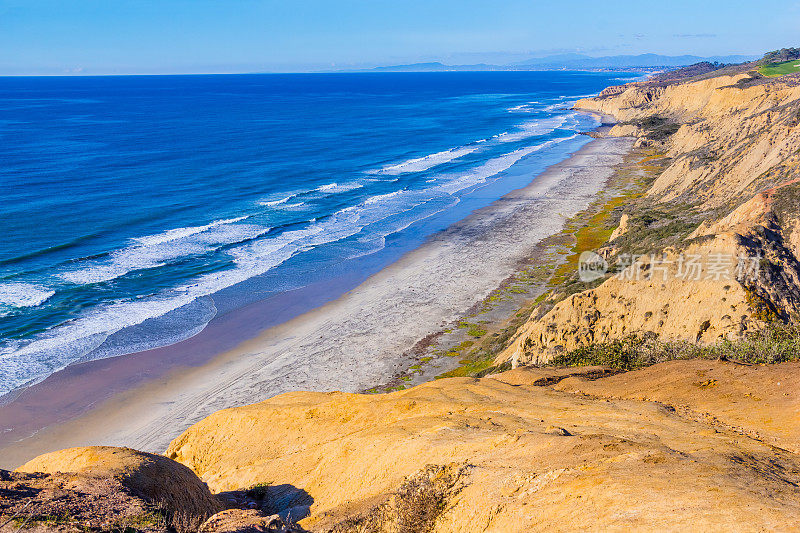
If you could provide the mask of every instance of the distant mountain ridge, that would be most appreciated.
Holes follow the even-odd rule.
[[[655,54],[625,55],[597,57],[592,57],[579,54],[564,54],[564,55],[530,59],[517,64],[522,65],[551,66],[559,68],[570,67],[594,68],[599,67],[669,67],[684,66],[702,62],[739,63],[755,60],[754,56],[733,55],[725,56],[702,57],[693,55],[670,56]]]
[[[703,62],[732,64],[756,60],[756,56],[735,55],[704,57],[692,55],[671,56],[655,54],[627,55],[595,57],[574,53],[568,53],[538,58],[533,58],[508,65],[495,65],[483,63],[464,65],[449,65],[438,62],[426,62],[386,66],[381,66],[365,70],[376,71],[408,72],[453,71],[523,70],[584,70],[607,69],[649,69],[681,67]]]

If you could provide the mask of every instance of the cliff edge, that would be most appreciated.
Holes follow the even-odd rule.
[[[663,340],[712,345],[721,341],[742,339],[773,324],[792,322],[800,307],[800,74],[767,79],[745,66],[686,79],[634,83],[605,90],[597,97],[580,100],[575,107],[612,115],[619,121],[608,135],[636,137],[636,146],[644,151],[643,166],[656,159],[660,167],[640,197],[625,204],[619,214],[620,224],[607,243],[596,251],[610,268],[590,289],[571,294],[557,292],[535,309],[496,363],[512,360],[515,364],[539,364],[576,349],[621,339],[633,335],[654,335]]]
[[[481,379],[451,378],[384,395],[359,395],[339,393],[288,393],[255,405],[220,411],[190,428],[170,445],[167,455],[195,470],[215,492],[262,482],[301,487],[314,498],[301,524],[312,530],[338,532],[397,531],[459,532],[657,530],[732,531],[785,530],[800,527],[800,441],[798,362],[762,367],[698,360],[669,362],[639,371],[609,376],[603,368],[573,369],[522,368]]]

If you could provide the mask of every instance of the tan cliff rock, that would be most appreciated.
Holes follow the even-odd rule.
[[[197,526],[222,508],[204,483],[188,468],[162,456],[124,448],[96,446],[83,448],[71,448],[42,455],[21,466],[13,473],[8,474],[10,486],[6,488],[20,490],[20,485],[28,486],[27,494],[29,499],[8,509],[2,509],[4,515],[16,514],[32,526],[54,531],[82,531],[83,526],[114,528],[139,527],[144,531],[165,531],[169,527],[186,532],[195,531]],[[65,517],[53,523],[52,516]]]
[[[572,295],[560,302],[542,318],[529,321],[521,327],[512,343],[498,358],[499,363],[511,357],[515,364],[539,364],[547,362],[555,355],[594,343],[602,343],[636,333],[656,332],[663,340],[682,340],[704,344],[741,337],[744,333],[758,329],[760,323],[753,317],[748,291],[731,277],[708,278],[704,271],[697,280],[685,264],[686,278],[679,275],[680,256],[675,252],[653,258],[644,257],[597,288]],[[711,246],[691,246],[683,252],[684,258],[695,256],[701,264],[711,264],[715,254],[735,258],[740,251],[731,239],[719,239]],[[730,269],[731,274],[736,266],[731,260]]]
[[[366,531],[507,532],[541,530],[564,531],[732,531],[790,530],[800,526],[800,459],[787,450],[796,448],[799,364],[753,367],[710,361],[679,361],[592,381],[573,376],[550,386],[537,386],[547,369],[520,369],[483,379],[453,378],[424,384],[409,390],[379,396],[336,393],[288,393],[259,404],[221,411],[196,424],[172,443],[166,454],[194,469],[216,491],[263,482],[293,485],[307,491],[314,501],[301,525],[314,531]]]
[[[514,364],[543,363],[565,350],[652,331],[664,339],[710,344],[722,339],[737,339],[774,319],[789,320],[800,312],[800,185],[800,76],[749,84],[750,74],[742,74],[668,83],[636,83],[604,91],[599,97],[580,100],[576,107],[613,115],[621,122],[610,131],[611,135],[637,136],[639,145],[659,145],[670,162],[647,190],[643,201],[656,205],[685,205],[686,214],[703,221],[677,246],[647,252],[677,263],[681,256],[698,256],[706,267],[700,280],[684,281],[674,267],[668,276],[632,276],[652,268],[652,258],[642,257],[621,276],[612,276],[599,287],[567,297],[543,315],[537,309],[496,360],[498,364],[510,359]],[[762,258],[757,277],[751,280],[736,274],[718,280],[706,270],[721,253],[737,263],[740,256]],[[626,211],[602,255],[611,262],[618,259],[620,239],[630,232],[630,215]]]
[[[293,514],[304,530],[334,532],[385,532],[660,531],[790,531],[800,528],[800,362],[756,367],[715,360],[670,361],[634,372],[616,373],[606,368],[520,368],[481,379],[459,378],[444,379],[385,395],[297,392],[284,394],[258,404],[219,411],[188,429],[170,445],[166,458],[123,448],[75,448],[40,456],[19,469],[40,473],[0,472],[0,531],[17,531],[23,522],[27,530],[71,532],[121,529],[165,533],[168,525],[153,513],[152,501],[171,493],[186,508],[214,512],[219,501],[255,485],[272,499],[292,488],[311,502],[303,515]],[[201,525],[176,528],[180,531],[302,531],[281,517],[241,508],[218,512]],[[217,494],[212,497],[190,468]]]
[[[723,206],[728,200],[753,192],[752,187],[760,185],[765,173],[785,167],[796,170],[800,157],[797,153],[800,142],[800,82],[779,80],[742,88],[735,85],[747,77],[747,73],[734,76],[725,76],[694,82],[677,83],[665,86],[632,85],[618,94],[580,100],[575,107],[614,115],[621,123],[611,130],[611,135],[646,137],[644,129],[626,123],[654,116],[664,117],[681,126],[669,141],[667,154],[674,161],[654,184],[649,194],[665,201],[691,194],[693,202],[699,200],[709,207]]]
[[[164,456],[123,448],[99,446],[66,449],[38,456],[12,472],[0,471],[0,532],[24,531],[74,533],[92,531],[165,533],[169,532],[192,533],[199,531],[208,533],[269,531],[274,533],[303,531],[288,524],[279,515],[269,515],[254,507],[224,509],[238,493],[212,495],[207,486],[189,468]]]
[[[92,446],[66,449],[41,455],[19,467],[15,471],[32,473],[37,472],[52,474],[58,472],[73,472],[95,477],[112,477],[120,480],[128,489],[144,498],[164,504],[167,508],[193,515],[210,515],[219,508],[218,502],[213,498],[206,485],[198,479],[194,472],[159,455],[136,451],[131,449],[102,446]],[[169,478],[169,484],[160,480]]]

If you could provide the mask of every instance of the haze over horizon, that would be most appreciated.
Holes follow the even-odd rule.
[[[266,0],[173,0],[169,2],[123,0],[109,3],[96,0],[0,0],[0,75],[281,72],[363,68],[385,65],[437,61],[449,64],[489,63],[502,65],[560,53],[582,53],[593,57],[647,53],[706,56],[759,55],[766,51],[796,44],[796,29],[800,24],[800,1],[770,0],[758,3],[712,1],[703,3],[675,0],[668,8],[647,6],[627,0],[611,4],[579,0],[563,4],[510,0],[497,5],[471,0],[408,1],[401,3],[348,0],[334,3],[321,0],[305,0],[289,3]]]

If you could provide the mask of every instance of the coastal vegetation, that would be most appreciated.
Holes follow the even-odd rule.
[[[758,63],[758,73],[767,77],[777,77],[800,72],[800,48],[785,48],[766,53]]]
[[[577,278],[575,265],[562,264],[557,288],[538,304],[495,364],[512,359],[519,364],[563,364],[600,363],[627,369],[675,358],[725,358],[747,362],[790,360],[794,331],[773,334],[776,324],[791,326],[800,310],[800,287],[795,276],[799,263],[792,239],[797,227],[796,204],[799,161],[797,157],[799,84],[795,76],[775,78],[752,77],[753,64],[719,68],[710,73],[668,81],[657,80],[604,91],[600,97],[581,101],[578,106],[617,116],[621,120],[609,134],[637,137],[637,149],[653,150],[651,171],[641,194],[626,200],[614,220],[619,224],[607,239],[590,247],[609,263],[608,274],[589,287]],[[713,257],[756,258],[758,276],[748,279],[729,271],[723,281],[705,273],[694,284],[681,279],[679,265],[686,256],[699,257],[708,264]],[[768,54],[757,66],[768,68],[779,60],[798,60],[798,49],[786,49]],[[669,266],[659,284],[647,273],[659,263]],[[760,146],[769,146],[765,153],[757,153]],[[763,348],[773,343],[774,354]]]
[[[789,74],[800,73],[800,60],[793,60],[779,63],[773,63],[759,67],[758,72],[763,75],[769,77],[775,77]]]
[[[633,370],[672,360],[700,359],[730,361],[748,365],[759,364],[772,364],[796,361],[800,361],[800,326],[796,323],[775,323],[756,332],[748,333],[744,338],[731,340],[726,339],[712,345],[702,346],[685,341],[665,341],[658,338],[657,334],[651,332],[629,335],[623,338],[601,343],[594,343],[579,347],[564,354],[556,356],[548,362],[546,366],[589,366],[598,365],[626,371]]]
[[[794,47],[790,47],[788,48],[784,48],[766,53],[758,63],[764,65],[779,63],[800,59],[800,48]]]

